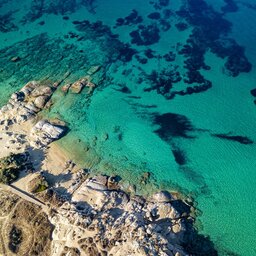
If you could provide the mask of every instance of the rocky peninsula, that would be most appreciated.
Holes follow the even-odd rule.
[[[51,120],[43,118],[42,111],[50,107],[53,103],[51,98],[55,91],[60,89],[63,92],[80,93],[86,86],[91,94],[96,85],[91,81],[90,74],[71,84],[65,84],[60,88],[61,81],[54,83],[33,81],[28,83],[19,91],[13,94],[7,104],[1,108],[0,113],[0,228],[0,255],[43,255],[47,256],[82,255],[110,255],[114,256],[129,255],[218,255],[209,239],[199,234],[194,225],[195,217],[195,210],[192,200],[185,197],[176,192],[166,191],[159,191],[145,198],[126,191],[117,177],[113,177],[102,174],[96,176],[89,170],[77,165],[53,142],[68,134],[68,126],[61,120]],[[91,74],[98,71],[99,67],[92,67]]]

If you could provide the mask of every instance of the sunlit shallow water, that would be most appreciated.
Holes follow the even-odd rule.
[[[212,83],[212,87],[203,92],[190,94],[183,96],[176,94],[173,99],[168,93],[184,90],[191,85],[184,82],[188,68],[183,68],[187,57],[178,53],[183,47],[196,25],[192,24],[176,13],[182,7],[182,1],[177,1],[166,6],[155,6],[143,0],[138,1],[96,0],[92,6],[80,6],[73,10],[74,2],[66,8],[47,9],[49,13],[38,13],[34,16],[28,15],[32,1],[2,1],[0,16],[11,10],[16,12],[7,15],[11,19],[1,16],[5,24],[1,31],[1,66],[0,81],[1,91],[0,100],[3,105],[12,92],[16,90],[32,79],[60,80],[67,71],[72,71],[66,82],[72,82],[83,76],[91,65],[102,65],[102,68],[95,78],[99,85],[91,97],[84,91],[79,95],[70,94],[64,95],[59,89],[54,96],[54,105],[46,115],[66,120],[71,130],[69,134],[59,142],[77,161],[97,172],[117,174],[132,184],[136,184],[138,193],[146,194],[155,189],[168,189],[177,188],[195,197],[202,214],[199,218],[203,226],[202,233],[209,235],[222,255],[231,255],[231,251],[240,255],[256,255],[255,231],[256,225],[251,216],[256,208],[255,191],[256,193],[255,126],[256,107],[250,90],[256,87],[255,70],[255,15],[256,9],[252,1],[245,1],[237,3],[237,9],[230,6],[223,9],[224,1],[205,1],[210,12],[221,14],[218,18],[233,23],[226,36],[220,33],[218,40],[229,37],[245,48],[245,55],[252,66],[250,72],[241,72],[233,77],[225,68],[226,58],[217,57],[208,44],[204,54],[204,62],[210,69],[198,69],[204,78]],[[131,43],[131,32],[136,30],[141,25],[146,25],[155,24],[160,33],[149,34],[151,39],[159,34],[159,38],[139,43],[138,40]],[[109,30],[98,26],[88,31],[88,25],[81,27],[81,23],[74,22],[83,20],[95,21],[102,20],[118,38],[110,34]],[[168,77],[173,70],[179,71],[182,80],[178,82],[172,81],[172,88],[162,86],[166,81],[159,79]],[[137,12],[137,18],[128,19],[128,24],[115,27],[117,19],[127,17],[134,8]],[[158,88],[152,89],[153,79],[148,76],[154,70],[160,73],[167,69],[167,74],[159,74],[158,79]],[[151,172],[150,183],[143,186],[139,182],[144,172]],[[246,144],[229,136],[244,136],[254,143]],[[129,43],[137,53],[129,53],[122,43]],[[187,23],[186,29],[179,31],[174,24]],[[147,15],[158,12],[167,23],[162,22],[155,13],[152,20]],[[176,56],[173,60],[163,57],[171,51]],[[9,60],[16,55],[22,59],[16,63]],[[150,48],[153,57],[144,53]],[[193,1],[197,7],[203,1]],[[215,135],[227,135],[225,139]]]

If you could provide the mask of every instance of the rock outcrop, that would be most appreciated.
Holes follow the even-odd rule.
[[[91,177],[89,171],[81,169],[70,160],[63,161],[63,168],[58,169],[63,157],[51,159],[49,144],[65,135],[67,129],[64,123],[57,120],[39,120],[38,113],[47,106],[54,91],[54,87],[31,81],[18,92],[14,93],[8,103],[0,110],[0,129],[2,133],[0,137],[4,152],[0,151],[1,158],[13,151],[22,150],[21,144],[29,152],[31,163],[34,173],[28,173],[10,186],[0,184],[0,255],[42,255],[49,256],[72,255],[90,256],[102,255],[106,256],[141,255],[149,256],[157,255],[161,256],[210,255],[217,255],[210,241],[199,235],[193,225],[194,221],[193,206],[179,198],[177,193],[170,193],[166,191],[160,191],[147,198],[140,196],[132,196],[123,190],[118,178],[101,175]],[[0,179],[4,176],[4,183],[8,184],[14,181],[18,176],[16,172],[18,167],[26,167],[11,156],[0,163]],[[82,79],[71,85],[70,90],[80,92],[84,86],[90,87],[89,80]],[[146,184],[150,177],[150,173],[144,173],[140,181]],[[93,68],[90,73],[97,72],[97,68]],[[44,156],[38,157],[38,152]],[[44,177],[49,178],[49,184]],[[57,159],[56,164],[50,165]],[[25,122],[31,118],[32,122]],[[15,170],[15,174],[9,171]]]
[[[48,145],[55,140],[57,140],[61,138],[65,133],[66,131],[66,127],[58,125],[53,124],[50,122],[46,120],[40,120],[40,121],[36,123],[36,125],[32,128],[31,133],[31,145],[36,148],[40,148],[44,147]]]
[[[64,89],[62,90],[67,91],[69,89],[72,93],[76,93],[76,94],[80,93],[83,89],[84,87],[88,87],[90,90],[91,91],[95,88],[95,84],[91,81],[91,77],[89,76],[85,76],[85,77],[80,79],[74,83],[68,88],[64,87]]]
[[[33,81],[26,84],[21,90],[17,92],[12,94],[11,98],[7,104],[1,108],[0,113],[0,120],[8,126],[8,122],[17,123],[21,123],[26,121],[30,119],[35,116],[38,112],[42,110],[50,99],[55,89],[49,85],[43,85],[35,81]]]
[[[116,187],[113,189],[107,184],[113,184],[114,178],[103,176],[94,176],[83,181],[74,189],[69,190],[72,196],[70,201],[65,201],[65,203],[50,215],[50,221],[55,227],[53,232],[52,255],[55,256],[70,252],[76,251],[76,255],[145,255],[160,255],[164,256],[171,255],[194,255],[192,247],[198,249],[195,241],[198,242],[197,235],[193,227],[193,219],[190,214],[193,207],[167,192],[161,192],[157,193],[148,200],[140,196],[130,196]],[[201,255],[217,255],[210,248],[209,251]]]

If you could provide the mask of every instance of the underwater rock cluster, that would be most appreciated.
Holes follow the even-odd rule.
[[[216,11],[204,1],[200,1],[192,0],[175,13],[182,18],[184,18],[193,28],[192,33],[187,41],[187,45],[185,45],[180,53],[185,54],[187,58],[186,65],[190,73],[194,70],[198,71],[201,68],[206,69],[207,67],[204,62],[204,55],[207,50],[210,50],[219,57],[227,59],[225,63],[225,73],[236,78],[241,72],[250,72],[252,66],[244,54],[244,48],[238,45],[235,40],[228,38],[228,34],[231,30],[232,24],[224,18],[223,14]]]
[[[23,23],[32,22],[40,18],[45,14],[53,14],[57,15],[59,14],[63,15],[72,13],[76,11],[79,7],[85,6],[89,11],[93,13],[95,8],[94,4],[95,0],[75,0],[77,1],[69,0],[57,0],[53,1],[45,0],[33,0],[31,4],[29,12],[24,16],[22,21]]]

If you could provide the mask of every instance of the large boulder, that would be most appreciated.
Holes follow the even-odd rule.
[[[173,196],[167,191],[162,191],[158,192],[152,195],[150,199],[150,201],[156,202],[159,203],[166,203],[170,202],[174,200]]]
[[[99,190],[108,190],[107,184],[108,178],[107,176],[100,175],[89,179],[87,182],[86,186],[92,189]]]
[[[49,121],[45,120],[40,120],[34,127],[34,131],[37,132],[41,132],[45,133],[50,137],[54,139],[58,139],[62,136],[65,131],[65,128],[63,127],[58,126],[50,123]]]
[[[54,125],[50,123],[47,122],[43,125],[42,130],[42,131],[46,133],[53,139],[58,139],[62,136],[65,131],[66,130],[62,128]]]
[[[82,78],[77,81],[71,85],[70,90],[73,93],[79,94],[86,85],[88,82],[88,78],[86,77],[84,78]]]
[[[53,124],[47,120],[40,120],[31,130],[32,146],[39,148],[43,146],[45,146],[56,140],[60,139],[65,133],[67,129],[65,126],[61,126],[59,125]]]
[[[44,107],[47,102],[49,97],[46,95],[47,96],[40,95],[42,96],[38,96],[34,101],[35,106],[40,109],[44,108]]]
[[[33,97],[44,96],[51,96],[53,92],[52,88],[48,86],[41,85],[37,87],[31,92],[31,96]]]

